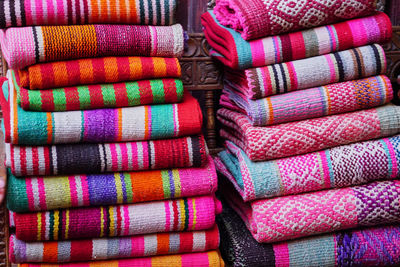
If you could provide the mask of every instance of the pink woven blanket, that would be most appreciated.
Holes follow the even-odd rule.
[[[217,117],[226,128],[221,130],[221,136],[231,141],[243,149],[250,159],[254,161],[262,161],[303,154],[341,145],[383,137],[394,135],[400,132],[400,107],[392,105],[387,105],[382,107],[342,114],[276,125],[265,127],[258,127],[252,126],[251,122],[247,116],[224,108],[220,109],[217,113]]]
[[[330,0],[326,1],[314,0],[295,0],[287,1],[265,0],[217,0],[214,10],[216,17],[222,25],[232,28],[240,33],[245,40],[249,40],[267,36],[309,28],[324,25],[357,17],[367,16],[375,12],[376,8],[377,0]]]
[[[228,84],[225,85],[220,101],[221,105],[230,109],[236,110],[247,115],[254,126],[262,126],[271,125],[337,114],[375,107],[389,103],[393,98],[393,91],[391,83],[387,77],[382,75],[356,80],[339,83],[292,92],[285,94],[277,95],[255,100],[248,99],[242,92],[236,90]]]
[[[365,185],[332,190],[326,190],[310,193],[254,201],[250,203],[246,203],[235,193],[233,188],[229,188],[230,185],[224,184],[224,194],[226,199],[232,207],[242,218],[256,240],[261,243],[270,243],[345,229],[393,223],[400,223],[400,181],[394,181],[376,182]]]

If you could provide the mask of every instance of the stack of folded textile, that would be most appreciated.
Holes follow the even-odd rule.
[[[176,1],[141,0],[125,1],[80,0],[67,4],[63,1],[7,0],[0,3],[0,25],[4,27],[15,26],[30,26],[7,28],[0,35],[2,52],[10,68],[6,78],[1,79],[0,103],[3,111],[3,128],[6,144],[8,175],[7,206],[13,212],[13,233],[10,238],[10,258],[12,263],[26,263],[30,266],[39,266],[43,263],[64,266],[165,266],[224,266],[218,251],[219,235],[214,216],[221,211],[221,205],[214,195],[217,187],[216,171],[201,133],[202,115],[198,102],[184,89],[180,79],[181,71],[178,58],[183,54],[185,34],[180,24],[173,25]],[[88,23],[121,23],[105,25]]]
[[[226,148],[215,160],[217,169],[222,175],[221,193],[237,215],[228,206],[220,219],[222,235],[221,248],[227,262],[234,266],[313,266],[394,265],[400,263],[399,227],[381,226],[400,223],[400,147],[400,107],[389,104],[393,97],[393,90],[389,80],[384,74],[386,70],[385,54],[380,44],[391,39],[391,25],[387,15],[375,11],[377,0],[276,1],[270,0],[217,0],[215,8],[201,17],[206,37],[212,48],[210,53],[225,65],[224,89],[220,101],[222,108],[216,113],[222,125],[221,136],[226,139]],[[347,232],[333,232],[346,229],[353,229]],[[243,229],[244,223],[249,230]],[[376,227],[365,229],[353,228]]]

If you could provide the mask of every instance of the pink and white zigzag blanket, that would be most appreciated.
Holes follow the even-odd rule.
[[[262,161],[303,154],[337,146],[383,137],[395,135],[400,132],[400,107],[388,104],[382,107],[342,114],[270,126],[264,127],[253,127],[250,120],[247,116],[240,113],[223,108],[217,111],[217,117],[225,127],[221,131],[221,136],[231,141],[244,150],[248,157],[253,161]]]

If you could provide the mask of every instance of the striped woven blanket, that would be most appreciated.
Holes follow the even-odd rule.
[[[250,266],[313,266],[336,267],[363,266],[399,266],[400,262],[400,229],[399,225],[377,227],[344,231],[274,244],[260,244],[254,239],[239,216],[230,208],[224,205],[223,213],[217,217],[218,224],[221,234],[221,253],[229,266],[235,267]]]
[[[208,160],[208,151],[203,135],[178,138],[149,141],[96,144],[76,144],[45,146],[17,146],[6,143],[6,166],[10,168],[13,175],[18,176],[31,176],[75,174],[86,174],[110,172],[131,171],[157,169],[179,168],[184,167],[197,167],[204,166]]]
[[[190,168],[172,169],[136,172],[123,172],[107,174],[84,175],[54,176],[35,177],[17,178],[9,172],[8,179],[7,208],[15,212],[41,211],[77,207],[103,205],[128,204],[132,203],[204,195],[209,195],[214,193],[217,188],[217,176],[212,158],[210,157],[207,165],[201,168]]]
[[[297,156],[262,162],[252,162],[243,151],[231,142],[226,142],[227,150],[221,152],[215,160],[217,170],[230,180],[245,201],[316,191],[333,188],[339,188],[368,183],[379,180],[400,179],[400,135],[397,136],[336,147],[321,151]]]
[[[23,145],[38,145],[68,143],[91,142],[91,143],[108,142],[135,141],[155,139],[162,139],[197,134],[201,133],[202,115],[198,101],[187,92],[182,103],[175,104],[151,105],[112,109],[100,109],[77,111],[53,112],[36,112],[23,110],[17,103],[16,91],[12,83],[4,82],[2,94],[0,92],[0,102],[3,112],[6,142]]]
[[[292,92],[285,94],[277,95],[255,100],[248,99],[244,94],[236,90],[228,84],[226,84],[220,102],[222,106],[242,113],[247,115],[254,126],[265,126],[301,120],[321,117],[324,116],[343,113],[375,107],[389,103],[393,98],[393,91],[390,79],[382,75],[356,80],[339,83]]]
[[[208,252],[198,253],[179,254],[173,255],[159,256],[139,258],[125,259],[118,260],[98,261],[92,261],[76,263],[54,264],[47,264],[32,263],[20,264],[19,267],[89,267],[112,266],[116,266],[123,267],[127,266],[132,267],[163,267],[167,266],[172,267],[191,267],[195,266],[208,267],[224,267],[225,265],[223,260],[220,255],[218,251],[213,250]]]
[[[9,249],[10,259],[12,263],[35,262],[60,263],[64,262],[87,261],[94,261],[124,258],[131,258],[171,254],[176,254],[196,252],[201,252],[218,249],[219,243],[219,234],[218,227],[216,226],[208,230],[151,234],[126,237],[103,238],[91,239],[60,241],[28,242],[22,241],[16,238],[14,234],[10,235]]]
[[[230,83],[236,90],[240,91],[250,99],[258,99],[272,95],[285,93],[297,90],[320,86],[328,84],[364,78],[386,73],[386,59],[384,50],[380,45],[376,44],[371,45],[365,46],[319,56],[256,68],[252,68],[244,70],[232,70],[225,67],[225,81]]]
[[[231,141],[245,151],[245,152],[252,161],[261,161],[303,154],[337,146],[383,137],[391,136],[400,132],[400,106],[388,105],[376,108],[370,109],[306,120],[264,127],[256,127],[251,125],[251,122],[246,115],[222,108],[217,113],[217,117],[225,127],[221,132],[221,136]]]
[[[176,9],[176,1],[144,0],[132,0],[128,1],[122,0],[115,0],[111,1],[101,0],[60,1],[50,0],[2,0],[0,7],[0,28],[23,26],[48,25],[94,24],[99,23],[103,23],[110,24],[114,23],[119,24],[138,24],[161,25],[169,25],[173,23]]]
[[[387,15],[381,13],[368,17],[350,20],[327,26],[323,26],[316,28],[277,36],[267,37],[250,41],[246,41],[235,31],[221,25],[216,19],[213,13],[210,11],[201,16],[206,38],[212,48],[210,52],[212,56],[219,60],[225,65],[233,69],[245,69],[253,67],[258,67],[321,55],[374,43],[384,43],[390,40],[392,35],[392,28],[391,23]]]
[[[161,78],[179,78],[181,75],[181,68],[177,58],[145,57],[104,57],[100,58],[91,58],[35,64],[16,72],[18,85],[27,89],[52,89],[62,87],[68,87],[72,86],[94,84],[113,83]]]
[[[244,221],[255,239],[261,243],[270,243],[314,235],[359,227],[374,226],[388,224],[398,224],[400,220],[400,180],[376,182],[365,185],[337,189],[325,190],[309,193],[258,200],[248,203],[244,202],[227,181],[223,182],[224,189],[223,193],[227,202],[240,216]]]
[[[2,53],[10,68],[15,69],[21,69],[37,63],[84,58],[115,56],[140,56],[163,57],[180,57],[184,48],[184,35],[182,26],[177,24],[172,26],[152,26],[130,25],[89,25],[67,26],[40,26],[16,28],[10,28],[4,31],[0,31],[0,41]]]
[[[73,209],[56,210],[36,213],[15,213],[15,232],[18,239],[25,241],[34,241],[57,240],[125,236],[154,233],[177,231],[186,231],[203,230],[212,228],[215,222],[215,214],[221,212],[221,205],[215,197],[210,195],[198,197],[169,200],[123,205],[92,207]]]
[[[315,27],[321,25],[325,25],[357,17],[361,17],[373,14],[376,10],[376,5],[379,0],[356,0],[352,1],[344,0],[331,0],[327,1],[311,0],[306,1],[298,0],[285,1],[265,0],[218,0],[214,9],[215,16],[221,24],[234,30],[240,32],[243,39],[248,40],[309,28]]]

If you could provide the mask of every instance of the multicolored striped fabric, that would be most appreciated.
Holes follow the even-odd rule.
[[[297,90],[315,87],[333,83],[341,82],[368,77],[386,73],[386,58],[383,48],[377,44],[375,44],[356,48],[314,57],[256,68],[252,68],[241,71],[226,68],[225,75],[225,81],[230,83],[235,89],[242,92],[247,98],[254,99],[258,99],[272,95],[285,93]]]
[[[242,218],[255,239],[261,243],[270,243],[325,233],[352,228],[390,224],[398,224],[400,220],[400,180],[375,182],[366,185],[350,187],[339,189],[324,190],[310,193],[257,200],[246,204],[230,185],[223,184],[223,193],[227,202]]]
[[[3,0],[0,4],[0,28],[23,26],[48,25],[94,24],[98,23],[113,24],[111,23],[122,24],[169,25],[173,23],[176,9],[176,0],[131,0],[127,1],[123,0],[115,0],[111,1],[101,0],[60,1],[50,0]]]
[[[105,142],[138,141],[156,139],[161,139],[199,134],[202,126],[202,114],[198,101],[187,92],[181,104],[150,105],[112,109],[102,109],[59,112],[44,112],[24,111],[17,103],[16,92],[11,83],[4,82],[2,95],[0,92],[0,102],[3,113],[6,142],[22,145],[37,145],[71,143],[88,142],[94,143]],[[9,84],[10,95],[8,96],[7,84]]]
[[[181,75],[181,68],[177,58],[145,57],[105,57],[101,58],[91,58],[36,64],[16,72],[18,85],[27,89],[50,89],[82,85],[94,84],[113,83],[161,78],[179,78]]]
[[[220,255],[219,251],[209,251],[211,252],[198,253],[182,254],[139,258],[115,260],[103,261],[92,261],[76,263],[56,264],[41,264],[29,263],[17,265],[20,267],[101,267],[105,266],[122,267],[163,267],[167,266],[172,267],[225,267],[224,262]]]
[[[245,69],[253,67],[258,67],[321,55],[374,43],[384,43],[390,40],[392,35],[392,27],[388,16],[383,13],[378,13],[373,16],[350,20],[327,26],[323,26],[312,29],[254,40],[248,42],[243,39],[238,32],[223,26],[217,21],[212,11],[210,11],[202,15],[202,22],[206,38],[212,49],[210,52],[212,56],[219,60],[225,65],[233,69]]]
[[[220,102],[221,105],[227,108],[232,109],[247,115],[253,126],[265,126],[325,116],[343,113],[375,107],[389,103],[393,98],[393,89],[390,80],[385,76],[381,75],[358,80],[351,81],[312,88],[305,90],[292,92],[285,94],[273,96],[255,100],[248,99],[245,95],[237,91],[228,84],[226,84]]]
[[[126,236],[142,234],[178,231],[189,231],[210,229],[214,226],[215,220],[215,214],[221,212],[221,205],[215,197],[211,196],[203,196],[198,197],[124,205],[93,207],[74,209],[68,209],[34,213],[15,213],[15,232],[18,239],[25,241],[61,240],[72,239]]]
[[[207,162],[208,150],[203,136],[191,136],[187,137],[138,142],[107,143],[103,144],[76,144],[45,146],[17,146],[6,143],[6,166],[10,168],[13,175],[18,176],[31,176],[75,174],[83,173],[88,174],[96,173],[161,169],[188,167],[197,167],[204,166]]]
[[[262,161],[304,154],[332,147],[373,139],[390,136],[400,133],[400,107],[389,104],[386,106],[336,115],[264,127],[258,127],[252,126],[251,122],[247,116],[224,108],[218,110],[217,117],[221,123],[226,127],[220,131],[222,137],[228,139],[245,151],[245,152],[252,161]]]
[[[10,28],[5,31],[0,31],[0,41],[2,53],[10,68],[15,69],[21,69],[37,63],[84,58],[115,56],[140,56],[163,57],[180,57],[184,48],[184,35],[182,26],[177,24],[172,26],[109,25],[90,25],[68,26],[41,26],[17,28]]]
[[[326,1],[314,0],[309,0],[305,1],[301,0],[282,1],[268,0],[247,0],[244,2],[241,0],[217,0],[214,9],[215,16],[221,24],[234,30],[241,33],[243,39],[248,40],[300,30],[333,23],[357,17],[363,17],[373,14],[376,10],[378,0],[330,0]]]
[[[348,267],[351,266],[399,266],[400,262],[400,226],[396,225],[351,230],[339,232],[312,237],[293,240],[276,244],[260,244],[254,239],[239,216],[230,208],[224,205],[222,214],[217,217],[218,224],[221,234],[221,253],[226,261],[227,265],[234,267],[253,266],[300,266]]]
[[[230,180],[245,201],[289,195],[334,188],[339,188],[368,183],[379,180],[400,179],[400,135],[397,136],[336,147],[327,150],[265,162],[252,162],[243,151],[231,142],[226,142],[227,150],[220,152],[215,161],[218,171]]]
[[[210,157],[207,165],[201,168],[187,168],[134,172],[88,175],[52,176],[17,178],[10,173],[8,175],[7,208],[15,212],[42,211],[76,207],[105,205],[126,204],[175,198],[188,197],[213,194],[217,188],[217,176],[212,158]]]
[[[10,261],[14,263],[35,262],[60,263],[64,262],[87,261],[94,261],[123,258],[143,257],[159,255],[201,252],[218,249],[219,243],[219,234],[218,227],[214,226],[212,229],[200,231],[194,231],[150,234],[126,237],[104,238],[61,241],[27,242],[17,239],[13,233],[10,237],[9,246]]]

